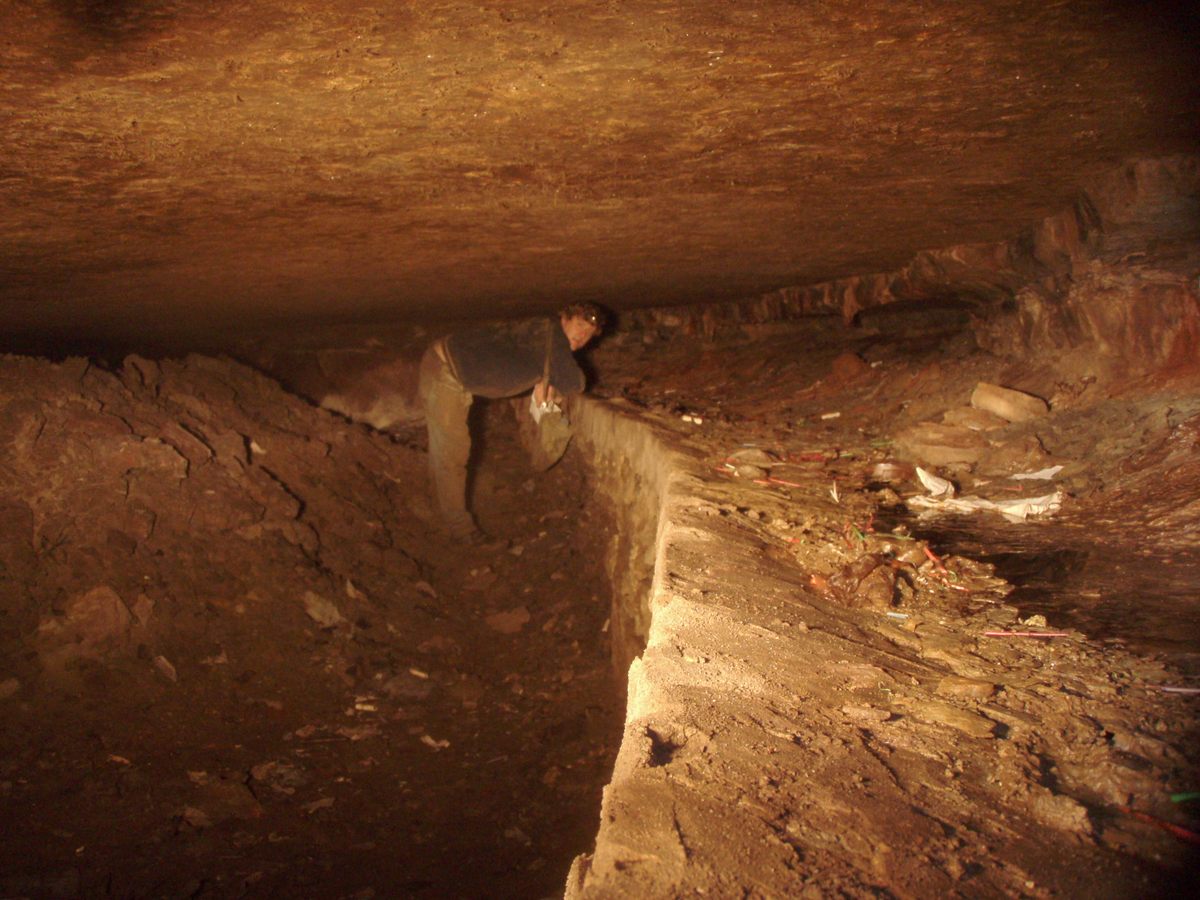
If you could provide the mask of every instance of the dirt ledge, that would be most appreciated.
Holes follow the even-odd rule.
[[[629,667],[627,716],[612,780],[605,790],[595,851],[576,859],[566,887],[566,898],[722,896],[943,896],[1151,895],[1185,863],[1180,845],[1150,828],[1133,834],[1116,809],[1136,796],[1165,795],[1188,722],[1132,684],[1167,677],[1159,664],[1095,645],[1076,632],[1056,641],[997,641],[981,636],[986,629],[1018,626],[1016,611],[997,602],[965,615],[934,606],[907,608],[904,619],[836,604],[813,589],[808,573],[761,523],[771,516],[747,516],[731,482],[713,479],[700,459],[631,408],[588,400],[574,412],[578,438],[594,456],[599,493],[610,496],[657,526],[644,651]],[[815,495],[808,499],[809,521],[839,525]],[[627,613],[628,632],[636,632],[637,613]]]

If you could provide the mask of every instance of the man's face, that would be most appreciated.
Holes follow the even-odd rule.
[[[561,319],[563,330],[573,352],[583,347],[598,334],[599,330],[596,325],[581,316],[574,316]]]

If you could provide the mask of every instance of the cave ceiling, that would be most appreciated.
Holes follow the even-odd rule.
[[[448,320],[538,312],[572,299],[598,299],[618,309],[735,297],[898,267],[920,250],[1007,237],[1071,202],[1087,179],[1131,157],[1194,151],[1197,145],[1197,63],[1186,5],[1012,0],[965,2],[562,0],[555,2],[360,2],[356,0],[8,0],[0,5],[0,329],[6,333],[147,334],[347,321]]]

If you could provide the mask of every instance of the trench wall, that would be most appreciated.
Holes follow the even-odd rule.
[[[571,411],[576,440],[586,448],[594,478],[596,499],[610,508],[616,527],[605,550],[605,569],[613,588],[610,627],[612,659],[615,671],[623,674],[644,650],[652,624],[650,600],[654,593],[663,536],[664,507],[671,493],[668,485],[683,459],[660,443],[653,429],[621,410],[620,405],[600,403],[586,398],[576,398]]]
[[[794,889],[794,851],[759,810],[735,802],[729,792],[759,779],[762,761],[754,747],[771,704],[788,704],[787,697],[808,660],[808,649],[762,627],[756,606],[732,589],[742,573],[754,571],[756,590],[777,596],[793,596],[800,585],[761,571],[762,547],[752,536],[721,530],[718,497],[705,496],[706,485],[691,458],[669,446],[665,436],[621,403],[583,399],[571,409],[578,443],[591,458],[598,498],[614,507],[618,533],[609,549],[608,563],[614,589],[612,619],[614,663],[628,673],[626,721],[612,779],[605,788],[595,852],[576,859],[566,890],[566,898],[667,897],[691,890],[758,882],[783,893]],[[720,768],[701,775],[689,762],[717,760]],[[696,772],[696,778],[678,778],[682,769]]]

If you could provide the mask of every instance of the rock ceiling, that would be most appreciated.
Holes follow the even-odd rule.
[[[618,308],[725,298],[900,266],[918,250],[1001,238],[1068,203],[1088,177],[1126,158],[1195,150],[1198,65],[1185,6],[1015,0],[933,2],[838,0],[559,0],[553,3],[350,0],[9,0],[0,7],[0,332],[132,335],[345,320],[410,320],[532,313],[573,298],[598,298]]]

